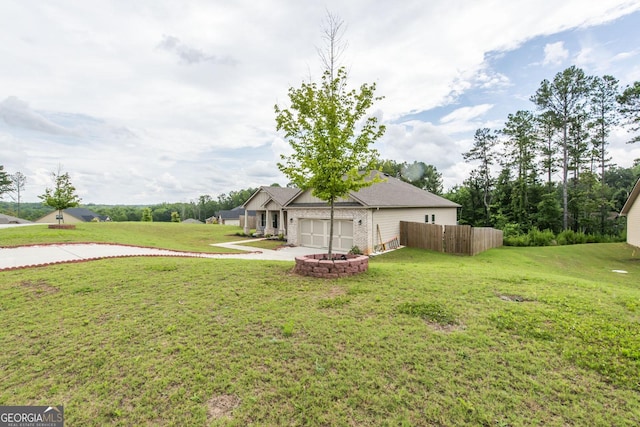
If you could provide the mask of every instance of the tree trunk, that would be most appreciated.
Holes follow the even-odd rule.
[[[335,199],[331,198],[330,203],[330,229],[329,233],[328,254],[328,259],[332,260],[332,245],[333,241],[334,225],[334,200]]]
[[[563,231],[568,229],[568,191],[567,187],[568,179],[568,151],[567,130],[567,126],[566,122],[564,126],[563,145],[563,179],[562,183],[563,189],[562,188],[563,208]]]

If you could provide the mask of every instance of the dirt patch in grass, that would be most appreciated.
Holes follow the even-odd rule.
[[[427,321],[425,321],[428,326],[435,331],[442,332],[450,333],[451,332],[463,330],[466,329],[464,325],[458,323],[454,324],[443,324],[435,322]]]
[[[515,302],[533,302],[534,300],[529,298],[518,295],[517,295],[496,294],[500,299],[504,301]]]
[[[22,287],[31,291],[32,295],[36,297],[40,297],[57,293],[60,290],[56,287],[52,286],[45,280],[40,279],[35,281],[22,281],[20,284]]]
[[[240,400],[237,396],[231,395],[219,395],[211,398],[207,403],[207,411],[209,419],[212,420],[219,419],[225,417],[230,417],[232,412],[235,408],[239,406]]]
[[[429,324],[439,325],[445,328],[449,326],[454,326],[459,324],[453,313],[448,308],[437,302],[425,302],[423,303],[404,303],[398,306],[397,310],[399,313],[421,318]]]
[[[329,290],[328,294],[328,298],[334,298],[339,296],[346,295],[347,291],[343,288],[342,287],[334,286]]]

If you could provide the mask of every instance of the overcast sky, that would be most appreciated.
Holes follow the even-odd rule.
[[[287,181],[275,165],[288,145],[275,130],[274,104],[287,106],[287,89],[322,74],[317,48],[323,46],[322,31],[327,9],[346,23],[347,48],[343,58],[352,86],[376,82],[379,94],[386,97],[371,110],[388,126],[385,136],[374,145],[385,159],[433,164],[443,174],[445,189],[462,182],[474,165],[464,163],[461,155],[471,147],[473,131],[481,127],[501,128],[508,114],[536,107],[528,100],[543,80],[575,64],[591,75],[612,74],[624,85],[640,79],[640,1],[608,0],[498,0],[302,1],[288,0],[234,1],[222,0],[180,1],[2,0],[0,7],[0,162],[10,174],[20,170],[28,179],[23,201],[35,201],[51,183],[50,173],[61,166],[70,176],[84,203],[135,204],[189,201],[207,193],[215,198],[221,193]],[[631,137],[622,128],[611,137],[611,152],[616,164],[627,168],[640,154],[640,144],[624,144]]]

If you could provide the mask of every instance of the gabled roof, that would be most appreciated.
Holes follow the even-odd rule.
[[[370,174],[369,179],[373,179],[376,173],[384,181],[372,184],[371,186],[363,188],[357,191],[348,193],[350,197],[358,203],[342,202],[336,203],[336,205],[347,206],[355,206],[359,205],[368,208],[391,208],[432,207],[455,208],[460,207],[460,205],[442,197],[421,189],[411,184],[379,172],[375,171]],[[288,206],[294,207],[301,205],[296,205],[295,198],[289,201]]]
[[[288,187],[261,187],[264,191],[268,193],[271,199],[283,207],[289,200],[300,192],[300,189],[296,188]]]
[[[31,223],[31,221],[26,220],[16,217],[4,214],[0,214],[0,224],[24,224]]]
[[[638,179],[625,204],[622,209],[620,213],[621,216],[625,216],[630,212],[631,208],[640,194],[640,179]]]
[[[218,217],[225,219],[237,219],[241,216],[245,216],[245,209],[240,206],[229,210],[220,210],[218,213]],[[250,210],[246,212],[248,216],[255,216],[256,212],[254,210]]]
[[[283,206],[296,195],[301,191],[297,188],[287,187],[262,186],[241,206],[244,207],[260,192],[265,192],[269,196],[269,200],[272,200],[278,204],[278,205]]]
[[[103,217],[88,209],[76,207],[77,208],[68,208],[63,210],[63,214],[66,214],[82,220],[86,222],[91,222],[95,218],[103,219]]]
[[[384,181],[372,185],[351,193],[351,197],[357,200],[367,207],[460,207],[460,205],[442,197],[421,189],[413,185],[382,173],[377,173]]]

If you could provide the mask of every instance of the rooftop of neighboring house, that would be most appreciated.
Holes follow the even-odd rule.
[[[31,223],[31,221],[26,220],[16,217],[4,214],[0,214],[0,224],[22,224]]]

